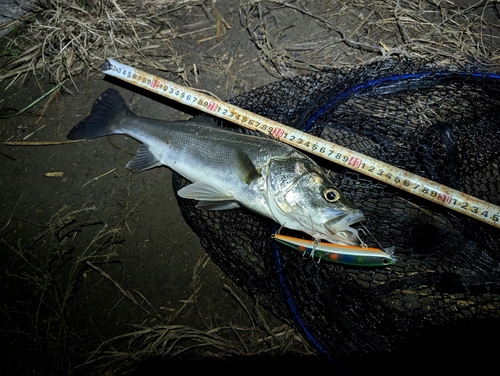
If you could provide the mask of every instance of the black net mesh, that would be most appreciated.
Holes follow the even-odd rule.
[[[415,367],[423,367],[446,350],[457,356],[486,356],[491,349],[488,338],[499,334],[500,290],[500,229],[464,216],[324,160],[317,161],[329,172],[332,180],[364,213],[368,230],[380,244],[367,235],[362,238],[371,246],[396,246],[396,265],[381,268],[349,267],[316,261],[284,246],[277,245],[270,237],[277,230],[273,223],[246,210],[204,211],[195,208],[196,201],[179,199],[182,213],[215,263],[232,279],[279,318],[293,324],[322,353],[348,369],[382,367],[389,360],[393,362],[419,359]],[[359,68],[319,72],[281,81],[232,99],[231,103],[299,129],[304,129],[325,139],[449,186],[494,204],[500,205],[500,119],[500,76],[468,67],[438,67],[428,63],[393,59]],[[174,187],[177,191],[188,182],[174,173]]]

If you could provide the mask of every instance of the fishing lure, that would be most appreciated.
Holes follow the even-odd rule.
[[[364,246],[353,246],[343,245],[325,242],[320,242],[317,240],[309,240],[291,237],[277,233],[272,236],[275,240],[292,248],[301,251],[310,256],[346,265],[357,266],[387,266],[395,263],[394,252],[395,247],[388,247],[385,252],[380,249]]]

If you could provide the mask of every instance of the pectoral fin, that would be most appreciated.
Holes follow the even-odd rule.
[[[201,201],[195,206],[205,210],[222,210],[233,209],[239,207],[239,203],[235,201],[234,197],[219,189],[218,188],[202,182],[195,182],[179,190],[178,195],[184,198],[197,200]]]
[[[247,184],[249,184],[253,181],[261,177],[260,173],[258,171],[248,155],[240,149],[238,147],[235,152],[236,154],[235,161],[240,178]]]
[[[239,208],[240,206],[238,202],[233,200],[234,201],[200,201],[195,207],[204,210],[227,210]]]
[[[140,172],[154,167],[160,166],[161,162],[152,154],[146,145],[141,145],[141,146],[137,154],[126,166],[126,168]]]

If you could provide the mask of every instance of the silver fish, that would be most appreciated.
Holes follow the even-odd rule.
[[[314,161],[294,148],[270,138],[233,132],[217,126],[212,118],[203,115],[187,121],[164,121],[140,117],[131,112],[123,99],[115,89],[107,89],[96,101],[89,116],[73,128],[68,135],[68,139],[90,139],[113,134],[125,134],[143,143],[137,154],[125,167],[133,170],[142,171],[162,165],[168,166],[193,183],[179,190],[178,195],[184,198],[199,200],[197,207],[207,210],[225,210],[243,206],[275,221],[284,227],[305,232],[314,238],[350,245],[359,245],[358,233],[351,225],[365,219],[363,215],[334,185]]]

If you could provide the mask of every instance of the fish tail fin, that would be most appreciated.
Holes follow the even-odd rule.
[[[94,104],[91,113],[82,121],[72,128],[67,137],[71,140],[99,138],[106,135],[121,133],[118,127],[117,116],[134,116],[126,104],[124,100],[116,90],[112,89],[108,89],[100,95]]]

